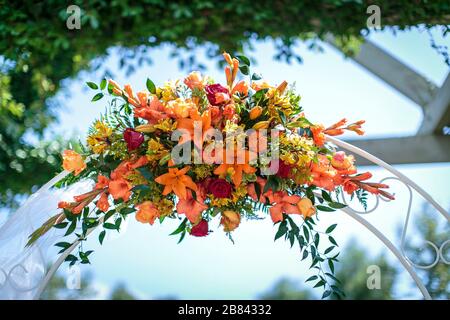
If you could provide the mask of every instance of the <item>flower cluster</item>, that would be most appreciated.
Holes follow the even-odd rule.
[[[332,211],[344,207],[331,192],[340,191],[359,196],[367,192],[392,199],[391,195],[384,190],[388,185],[366,182],[371,176],[369,172],[358,173],[352,155],[334,151],[326,142],[326,135],[341,135],[345,130],[363,134],[361,121],[349,124],[344,119],[328,127],[312,123],[306,118],[300,105],[300,97],[285,81],[275,87],[253,73],[248,81],[237,76],[249,74],[250,61],[241,55],[235,58],[224,52],[226,84],[219,84],[197,72],[190,73],[186,78],[158,87],[148,78],[146,90],[135,92],[130,85],[122,86],[112,80],[104,80],[99,84],[87,83],[93,89],[100,89],[93,100],[100,100],[107,90],[111,97],[110,109],[104,117],[94,123],[87,138],[87,148],[78,153],[72,150],[64,151],[63,167],[72,172],[66,183],[73,183],[79,178],[92,178],[96,183],[93,190],[75,197],[72,202],[60,202],[58,207],[64,210],[64,217],[57,219],[60,226],[66,218],[71,225],[82,220],[84,235],[88,229],[100,224],[107,229],[119,229],[122,219],[132,212],[138,222],[152,225],[167,218],[182,218],[182,222],[174,234],[202,237],[209,234],[211,221],[218,216],[224,231],[229,234],[236,229],[244,218],[257,218],[260,212],[268,212],[274,224],[280,224],[275,238],[284,237],[292,243],[298,241],[301,249],[310,252],[315,263],[324,262],[318,251],[318,242],[313,235],[314,216],[320,211]],[[298,215],[307,229],[298,227],[291,217]],[[81,258],[81,262],[88,260],[85,254]],[[100,235],[102,242],[104,230]],[[311,246],[315,246],[313,255]]]

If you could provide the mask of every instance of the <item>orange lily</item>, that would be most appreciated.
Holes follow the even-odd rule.
[[[192,180],[186,173],[190,170],[189,166],[182,168],[184,169],[172,168],[169,167],[174,166],[173,160],[170,160],[169,163],[168,173],[163,174],[155,179],[156,182],[165,186],[162,194],[166,195],[173,191],[177,195],[179,199],[187,200],[187,188],[197,192],[197,186]]]
[[[201,213],[209,207],[204,203],[204,198],[197,194],[197,199],[194,199],[193,195],[191,190],[189,193],[188,191],[186,199],[180,199],[176,206],[178,214],[185,214],[189,221],[194,224],[198,222],[201,218]]]
[[[237,155],[235,150],[235,158],[232,164],[228,164],[226,155],[224,150],[223,163],[218,166],[214,171],[214,173],[222,178],[226,178],[229,173],[233,182],[236,187],[240,185],[242,181],[243,173],[251,174],[256,172],[256,168],[252,167],[248,164],[250,156],[248,151],[245,151],[245,159],[244,164],[238,164],[236,159]]]
[[[202,149],[203,142],[205,138],[207,132],[211,127],[211,114],[209,110],[200,115],[197,109],[191,109],[189,113],[189,118],[183,118],[177,120],[177,129],[185,130],[187,132],[181,138],[179,142],[180,144],[190,140],[194,140],[194,129],[198,129],[199,123],[201,126],[201,134],[200,141],[194,141],[194,144],[200,149]],[[196,126],[194,126],[195,122],[198,122]]]

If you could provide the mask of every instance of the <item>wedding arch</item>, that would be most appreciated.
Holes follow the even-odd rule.
[[[414,269],[430,269],[439,263],[450,264],[444,253],[449,240],[440,245],[426,241],[436,254],[433,263],[422,265],[408,258],[405,247],[414,191],[418,194],[450,223],[450,216],[426,191],[393,167],[366,151],[335,138],[346,130],[362,134],[361,121],[348,124],[344,119],[327,128],[310,122],[305,116],[294,89],[287,89],[287,82],[272,86],[249,72],[250,60],[243,56],[233,58],[225,52],[227,86],[223,86],[194,72],[184,79],[184,85],[158,87],[148,78],[147,90],[135,94],[129,84],[123,88],[114,81],[103,79],[99,85],[88,81],[89,88],[98,91],[92,100],[97,102],[107,93],[123,102],[90,128],[87,142],[90,149],[81,155],[71,149],[64,152],[64,170],[33,194],[0,230],[0,297],[38,299],[63,261],[87,263],[90,252],[78,251],[79,259],[71,253],[99,226],[119,230],[122,217],[117,217],[114,225],[106,221],[116,212],[123,216],[136,212],[138,222],[153,224],[156,218],[161,222],[167,217],[176,213],[186,216],[174,234],[198,236],[208,236],[208,221],[218,215],[227,235],[238,227],[242,216],[253,215],[255,211],[266,211],[278,229],[275,239],[283,237],[292,244],[298,241],[304,260],[310,254],[313,266],[324,261],[323,257],[335,249],[336,242],[330,235],[329,240],[333,245],[327,248],[322,256],[318,253],[319,234],[312,233],[315,223],[312,218],[319,211],[342,210],[379,239],[409,273],[425,299],[432,298]],[[380,201],[393,201],[394,196],[385,191],[388,182],[397,181],[405,186],[409,197],[400,243],[391,240],[363,216],[377,210]],[[191,168],[166,149],[194,145],[194,151],[189,150],[187,160],[206,144],[214,147],[212,154],[200,153],[200,165],[189,175]],[[231,162],[201,162],[228,153],[228,136],[220,142],[207,140],[209,135],[196,132],[197,123],[207,132],[214,129],[231,134]],[[358,173],[354,164],[354,157],[345,153],[352,153],[385,170],[388,174],[379,182],[367,182],[372,176],[370,172]],[[362,211],[355,209],[344,194],[355,196],[366,205],[364,192],[375,195],[375,205]],[[244,135],[255,137],[255,144],[243,147],[244,155],[240,160],[238,138],[244,134],[240,129],[250,128]],[[74,231],[81,216],[83,225],[74,242],[57,242]],[[336,279],[332,273],[319,274],[307,280],[318,280],[316,286],[327,288],[324,276]],[[303,234],[290,216],[292,214],[303,215]],[[250,77],[249,82],[242,80],[235,83],[238,71]],[[55,245],[62,248],[56,261],[51,249]],[[336,256],[326,257],[332,272]],[[168,134],[183,129],[175,139]],[[325,233],[330,234],[337,225],[331,225]],[[272,158],[258,157],[270,151]],[[93,206],[96,217],[88,217]],[[94,186],[83,176],[97,181]],[[98,237],[102,244],[105,231]],[[323,298],[333,293],[325,290]],[[270,137],[264,129],[272,129]],[[109,215],[111,204],[115,211]]]

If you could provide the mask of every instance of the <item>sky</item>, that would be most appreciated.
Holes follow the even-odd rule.
[[[168,236],[180,222],[166,220],[163,225],[143,225],[130,218],[120,234],[106,238],[103,247],[98,246],[95,233],[88,245],[95,249],[91,266],[83,267],[82,271],[93,273],[97,286],[105,292],[109,286],[122,282],[137,295],[144,298],[154,298],[172,296],[189,299],[252,299],[266,291],[282,276],[298,280],[301,286],[310,287],[302,283],[309,275],[306,264],[300,263],[299,254],[286,242],[273,240],[276,230],[269,219],[243,222],[233,234],[235,245],[225,236],[216,219],[210,226],[214,232],[205,238],[188,237],[179,245],[176,238]],[[325,53],[309,52],[302,43],[297,47],[304,60],[303,64],[288,64],[272,60],[275,52],[272,41],[254,42],[255,51],[246,53],[258,62],[251,68],[261,73],[266,79],[275,84],[286,80],[290,83],[295,83],[307,116],[315,122],[331,124],[344,117],[353,120],[366,119],[366,138],[415,135],[422,120],[422,114],[419,107],[331,47],[324,44]],[[66,81],[58,100],[63,106],[58,111],[60,122],[47,130],[46,137],[50,138],[57,134],[69,137],[75,135],[83,139],[90,123],[104,111],[105,101],[91,103],[92,92],[85,85],[86,81],[99,82],[100,73],[83,72],[77,78]],[[438,85],[442,84],[449,70],[442,58],[430,47],[427,33],[409,31],[395,35],[387,31],[369,36],[371,40]],[[145,81],[148,76],[159,86],[169,79],[182,78],[186,71],[179,70],[177,62],[168,58],[170,47],[159,47],[151,51],[152,65],[143,67],[129,77],[118,69],[117,52],[113,49],[105,64],[116,74],[115,80],[122,84],[131,83],[136,90],[145,89]],[[400,165],[394,166],[425,189],[445,208],[450,208],[448,182],[450,178],[450,163],[419,165]],[[320,222],[323,229],[333,223],[337,223],[336,238],[341,247],[350,241],[359,243],[372,256],[384,252],[390,259],[394,259],[377,239],[351,218],[340,212],[322,213]],[[395,230],[405,220],[407,202],[406,191],[400,184],[392,182],[392,188],[398,197],[396,201],[382,204],[375,212],[367,215],[367,219],[394,240],[398,239]],[[412,287],[412,281],[405,275],[403,281],[397,292],[398,296],[419,297],[419,291]],[[217,81],[224,82],[224,73],[208,60],[208,74]],[[364,167],[380,179],[389,175],[386,171],[372,167]],[[413,203],[413,214],[419,213],[422,201],[416,194]],[[436,34],[436,39],[444,44],[450,45],[449,38],[443,39]],[[436,219],[444,220],[436,213]]]

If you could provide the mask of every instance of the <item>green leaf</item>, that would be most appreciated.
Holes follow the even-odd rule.
[[[308,256],[308,251],[306,250],[303,251],[302,259],[300,260],[305,260]]]
[[[99,243],[102,244],[103,244],[104,239],[106,234],[106,232],[104,229],[99,235]]]
[[[318,233],[316,233],[314,237],[314,242],[316,247],[320,246],[319,245],[320,237]]]
[[[53,227],[58,229],[62,229],[66,228],[66,227],[68,224],[68,222],[64,222],[57,224],[53,225]]]
[[[334,224],[330,226],[326,229],[326,233],[330,233],[336,228],[337,224]]]
[[[71,243],[67,242],[59,242],[55,244],[55,246],[67,249],[67,248],[71,246]]]
[[[303,226],[303,233],[305,237],[306,243],[310,242],[309,241],[309,232],[308,228],[304,225]]]
[[[77,225],[76,221],[78,220],[73,220],[66,232],[65,235],[66,236],[70,235],[75,229],[76,227],[76,223]]]
[[[91,101],[92,101],[94,102],[99,100],[103,98],[104,94],[100,92],[101,93],[98,93],[95,95],[94,96]]]
[[[146,85],[149,92],[153,94],[156,94],[156,87],[152,80],[151,80],[148,78],[147,77]]]
[[[187,232],[185,231],[187,230],[183,230],[183,231],[178,242],[176,243],[178,244],[182,242]]]
[[[147,168],[143,167],[141,167],[137,169],[145,179],[149,181],[153,180],[154,177],[152,172],[150,172]]]
[[[317,279],[319,277],[316,275],[314,275],[310,277],[304,282],[307,282],[312,281]]]
[[[330,237],[328,238],[330,242],[336,246],[338,246],[337,242],[335,240],[332,236],[328,236]]]
[[[175,235],[180,233],[184,231],[185,231],[187,222],[187,221],[186,217],[181,223],[176,230],[171,233],[170,235]]]
[[[347,207],[347,205],[341,203],[335,202],[331,202],[330,201],[329,206],[336,209],[341,209]]]
[[[329,290],[328,290],[324,291],[324,292],[322,296],[322,299],[324,299],[328,297],[333,292]]]
[[[262,78],[261,74],[253,73],[251,79],[257,81],[257,80],[261,80]]]
[[[239,66],[239,70],[243,73],[241,74],[248,75],[249,73],[249,67],[246,65],[241,65],[243,66]]]
[[[121,219],[120,217],[116,219],[115,224],[117,230],[119,230],[122,222],[122,217]]]
[[[335,210],[335,209],[321,205],[317,205],[316,208],[321,211],[330,212],[334,212]]]
[[[250,61],[246,56],[242,55],[236,55],[236,58],[242,63],[241,65],[249,66],[251,65]]]
[[[333,261],[330,259],[328,259],[328,264],[330,269],[333,274],[334,274],[334,270],[335,270]]]
[[[284,235],[285,235],[288,230],[287,224],[286,220],[285,220],[280,223],[277,233],[276,233],[274,241],[275,241]]]
[[[132,213],[136,211],[136,209],[132,207],[124,207],[126,208],[122,208],[120,211],[120,214],[125,215],[131,214]]]
[[[331,197],[329,193],[324,190],[322,190],[322,197],[325,201],[329,202],[333,202]]]
[[[336,246],[331,246],[327,248],[324,252],[324,254],[327,254],[332,251],[335,247]]]
[[[75,255],[71,254],[69,254],[65,259],[65,261],[77,261],[78,259]]]
[[[98,85],[93,82],[86,82],[86,83],[91,89],[96,90],[98,89]]]
[[[316,287],[324,286],[325,285],[325,281],[321,280],[320,281],[319,280],[313,288],[318,288]]]
[[[106,230],[107,229],[116,230],[117,229],[115,224],[109,223],[104,223],[103,226]]]
[[[107,81],[106,79],[102,79],[101,83],[100,84],[100,89],[103,90],[106,88]]]

